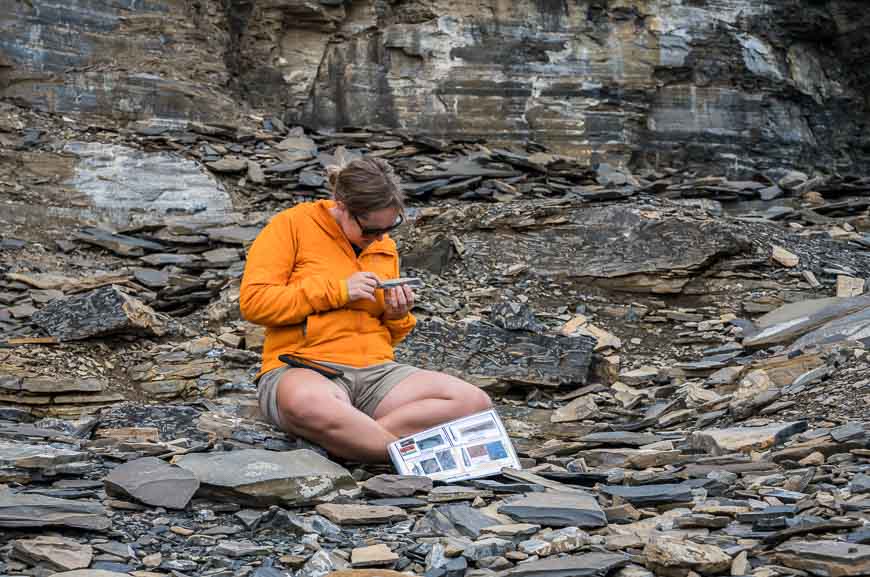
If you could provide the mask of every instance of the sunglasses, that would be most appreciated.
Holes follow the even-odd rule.
[[[367,228],[362,224],[357,215],[353,215],[353,216],[361,231],[361,237],[376,237],[390,232],[396,229],[402,225],[404,220],[403,215],[399,213],[395,222],[391,226],[384,228]]]

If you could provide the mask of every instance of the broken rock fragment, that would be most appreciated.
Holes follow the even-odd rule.
[[[807,429],[806,421],[793,422],[778,423],[761,427],[738,427],[723,429],[710,429],[693,432],[690,443],[696,448],[705,449],[713,455],[724,455],[730,453],[756,451],[763,450],[782,442],[794,435]]]
[[[653,485],[627,486],[618,485],[601,487],[601,492],[609,495],[618,497],[635,506],[645,506],[688,502],[692,500],[692,492],[689,486],[681,484],[657,484]]]
[[[257,506],[274,504],[292,506],[310,503],[336,489],[356,485],[348,470],[307,449],[284,452],[278,452],[260,449],[246,449],[227,452],[182,455],[176,462],[180,467],[190,470],[200,482],[199,493],[217,499],[224,499]]]
[[[77,569],[87,568],[90,564],[93,556],[93,550],[90,545],[82,544],[72,539],[55,536],[42,535],[29,539],[20,539],[13,542],[12,554],[15,558],[34,565],[43,564],[58,571],[69,571]]]
[[[408,476],[388,474],[382,474],[371,478],[362,483],[362,487],[365,492],[375,496],[388,498],[395,497],[409,497],[418,492],[429,492],[432,488],[432,481],[430,478],[421,476]]]
[[[370,546],[354,548],[351,554],[351,563],[352,567],[371,567],[391,565],[400,558],[385,544],[378,544]]]
[[[593,528],[605,526],[607,522],[604,513],[593,496],[576,493],[547,492],[531,494],[523,498],[503,504],[499,507],[498,511],[511,517],[522,523],[533,523],[553,527],[568,527]]]
[[[339,525],[357,525],[390,523],[407,519],[407,513],[398,507],[388,506],[380,506],[325,503],[317,506],[316,511],[331,521]]]
[[[192,472],[186,469],[170,465],[160,459],[153,457],[145,457],[117,466],[104,480],[107,493],[123,498],[131,498],[151,506],[178,509],[184,508],[199,487],[199,482]]]
[[[81,500],[70,500],[39,495],[15,494],[7,489],[0,488],[0,527],[19,528],[30,528],[50,526],[58,526],[94,530],[105,530],[112,524],[106,514],[104,508],[97,502]]]
[[[808,542],[804,541],[794,541],[785,543],[776,549],[776,557],[782,565],[825,577],[844,577],[870,574],[870,545],[866,545],[826,540]]]
[[[652,541],[644,547],[643,554],[647,561],[649,567],[658,575],[665,575],[671,577],[685,577],[692,571],[704,575],[713,575],[721,573],[729,569],[731,565],[731,557],[716,545],[700,544],[689,541],[680,541],[660,538]]]
[[[53,301],[33,315],[33,321],[51,335],[60,341],[80,340],[92,337],[122,332],[161,336],[167,332],[168,326],[166,318],[156,312],[139,300],[126,294],[115,286],[107,286],[79,295]]]
[[[628,564],[629,560],[625,555],[616,553],[596,553],[581,555],[552,558],[520,564],[499,574],[500,577],[604,577],[612,571]]]

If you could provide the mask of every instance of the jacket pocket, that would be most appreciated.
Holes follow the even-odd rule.
[[[327,312],[309,315],[306,319],[303,330],[305,346],[309,347],[321,345],[335,340],[341,337],[343,333],[354,332],[356,325],[356,320],[354,316],[354,312],[347,309],[339,309]]]

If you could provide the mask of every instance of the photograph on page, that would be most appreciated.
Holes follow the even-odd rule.
[[[415,436],[417,446],[421,452],[432,450],[444,446],[448,444],[440,430],[438,430],[435,434],[429,435],[419,435]]]
[[[442,471],[447,472],[452,472],[458,470],[459,467],[454,454],[454,450],[448,449],[440,451],[436,454],[436,458],[438,461]]]
[[[472,443],[477,441],[499,437],[501,435],[501,431],[494,417],[491,413],[487,413],[481,416],[464,420],[452,425],[451,430],[453,437],[458,443],[465,444]]]

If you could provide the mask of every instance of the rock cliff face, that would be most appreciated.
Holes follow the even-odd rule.
[[[452,138],[539,142],[558,151],[594,161],[604,158],[646,166],[715,166],[737,174],[784,164],[850,172],[870,168],[870,140],[867,135],[870,19],[861,0],[359,0],[197,0],[70,0],[62,5],[46,0],[0,0],[0,96],[14,97],[50,111],[87,113],[124,121],[145,118],[233,123],[250,111],[279,115],[287,122],[325,128],[378,124]]]

